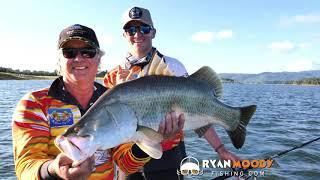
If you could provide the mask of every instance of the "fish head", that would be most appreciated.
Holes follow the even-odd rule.
[[[73,166],[78,166],[76,165],[80,164],[89,157],[93,155],[97,148],[98,147],[93,147],[95,146],[90,139],[90,137],[72,136],[66,136],[68,137],[62,136],[58,136],[55,140],[56,145],[59,149],[62,152],[68,157],[74,161]]]
[[[87,112],[77,123],[70,127],[68,129],[64,134],[56,138],[55,143],[58,148],[71,159],[76,162],[80,163],[86,159],[94,154],[97,149],[106,150],[115,147],[119,145],[130,141],[135,134],[137,129],[137,119],[133,110],[129,107],[125,105],[121,104],[114,104],[110,105],[106,105],[98,107]]]

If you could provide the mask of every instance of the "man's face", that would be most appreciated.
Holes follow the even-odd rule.
[[[129,50],[132,55],[142,57],[146,55],[152,48],[152,40],[155,36],[156,30],[145,24],[141,22],[137,21],[132,21],[127,24],[125,28],[125,33],[124,31],[123,36],[127,39],[129,47]],[[148,32],[148,27],[152,29]],[[141,33],[141,31],[146,32],[148,33],[142,33]]]
[[[75,82],[76,81],[94,81],[98,68],[100,60],[100,56],[98,54],[98,50],[92,47],[83,41],[79,40],[71,40],[67,42],[62,46],[62,56],[60,61],[63,74],[64,78],[69,81]]]

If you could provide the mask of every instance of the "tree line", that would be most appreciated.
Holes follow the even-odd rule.
[[[34,71],[28,70],[23,70],[15,69],[15,70],[11,68],[0,67],[0,72],[3,72],[17,74],[29,75],[40,76],[57,76],[57,72],[56,70],[53,72],[44,71],[40,71],[32,70]],[[104,77],[104,75],[108,72],[106,71],[100,71],[97,75],[97,77]]]
[[[320,78],[304,78],[300,80],[296,80],[280,81],[268,81],[264,83],[271,84],[286,84],[301,85],[320,85]]]

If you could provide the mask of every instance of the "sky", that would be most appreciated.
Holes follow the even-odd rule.
[[[66,27],[73,24],[81,24],[93,28],[97,35],[101,48],[107,53],[102,59],[100,70],[110,70],[118,64],[123,63],[127,50],[127,44],[125,39],[122,35],[121,18],[123,13],[128,9],[134,6],[143,7],[150,10],[154,25],[157,31],[153,44],[162,54],[179,59],[185,66],[190,74],[202,66],[209,66],[219,73],[250,73],[316,70],[320,70],[320,0],[314,0],[226,0],[222,1],[214,0],[163,0],[159,1],[145,0],[119,1],[93,0],[57,0],[53,1],[45,0],[10,0],[1,2],[0,11],[0,37],[1,41],[0,48],[1,55],[0,66],[10,68],[24,70],[41,70],[53,72],[56,68],[57,58],[57,44],[59,33]]]

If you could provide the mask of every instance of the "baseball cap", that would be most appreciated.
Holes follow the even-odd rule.
[[[139,21],[152,27],[153,27],[153,24],[150,12],[147,9],[139,7],[133,7],[129,9],[123,14],[122,21],[122,23],[123,29],[129,22],[134,21]]]
[[[99,43],[96,36],[95,32],[90,28],[79,24],[74,24],[62,30],[59,36],[58,45],[58,49],[62,47],[67,41],[74,39],[82,40],[83,41],[95,48],[99,48]]]

